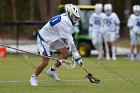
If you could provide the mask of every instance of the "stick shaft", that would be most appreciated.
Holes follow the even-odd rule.
[[[88,70],[83,66],[85,65],[82,65],[82,68],[89,74]]]
[[[0,46],[12,49],[26,53],[38,56],[48,58],[52,60],[59,61],[59,59],[54,58],[42,55],[35,53],[34,53],[27,51],[16,48],[12,47],[6,45],[0,44]]]

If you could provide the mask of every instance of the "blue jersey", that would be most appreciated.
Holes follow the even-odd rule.
[[[104,31],[106,31],[109,32],[107,31],[112,32],[119,32],[116,30],[119,30],[118,27],[120,25],[120,21],[116,13],[112,13],[109,15],[106,14],[104,17]]]
[[[43,39],[47,42],[50,42],[51,43],[60,38],[64,38],[68,40],[70,41],[68,42],[74,43],[73,40],[72,34],[74,31],[74,25],[72,21],[65,12],[64,14],[58,15],[54,17],[51,18],[46,24],[39,32],[40,35],[42,39]]]

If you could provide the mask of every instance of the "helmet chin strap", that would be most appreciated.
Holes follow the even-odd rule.
[[[73,26],[74,24],[75,26],[75,23],[71,17],[69,12],[68,16]]]
[[[73,17],[72,16],[72,14],[71,16],[69,12],[68,16],[74,26],[78,21],[78,19],[76,20],[75,21]]]

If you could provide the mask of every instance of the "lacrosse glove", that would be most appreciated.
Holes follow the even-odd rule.
[[[83,62],[81,56],[77,57],[79,58],[74,58],[74,61],[80,66],[82,66]]]

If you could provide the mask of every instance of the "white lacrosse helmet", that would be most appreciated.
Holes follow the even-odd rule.
[[[97,3],[96,5],[95,3],[95,11],[98,15],[99,14],[101,13],[103,9],[103,5],[101,3]]]
[[[133,11],[135,15],[139,15],[140,13],[140,6],[138,5],[134,5],[133,7]]]
[[[107,15],[110,15],[112,11],[112,5],[110,4],[105,4],[104,6],[104,10]]]
[[[73,22],[77,22],[80,18],[80,9],[76,6],[72,4],[66,4],[65,7],[65,11],[68,15],[73,21]],[[73,17],[74,14],[75,17]]]

